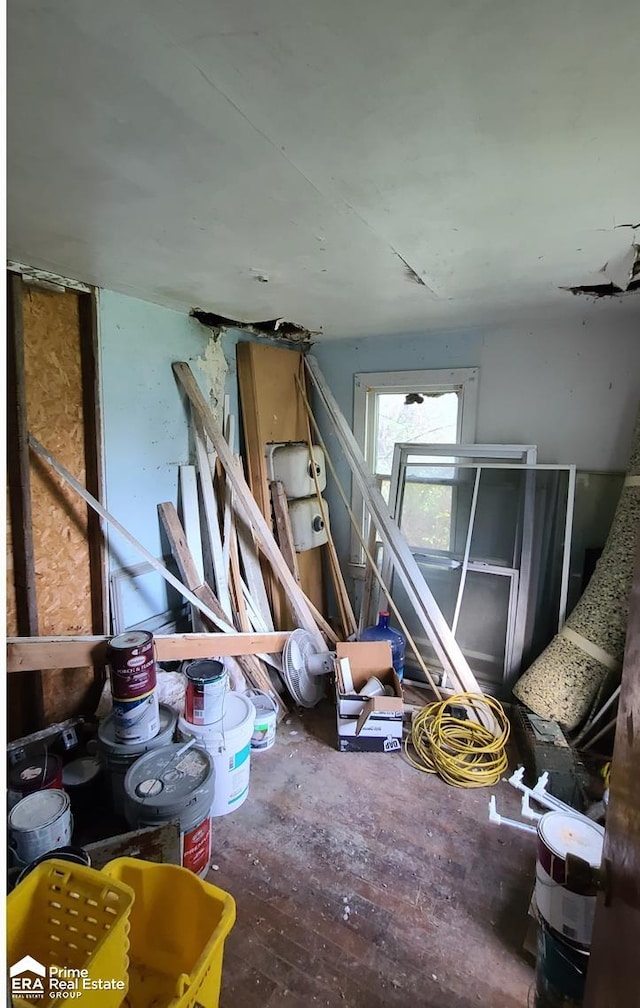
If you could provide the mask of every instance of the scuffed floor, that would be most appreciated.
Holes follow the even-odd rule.
[[[334,748],[335,714],[327,702],[279,727],[274,749],[252,755],[250,796],[236,814],[214,821],[212,881],[233,894],[237,904],[237,922],[225,945],[221,1008],[339,1006],[343,1008],[405,1008],[526,1008],[534,971],[521,952],[534,873],[535,837],[488,824],[489,789],[461,791],[412,769],[398,754],[341,754]],[[517,793],[503,782],[495,790],[502,813],[515,816],[519,805]]]

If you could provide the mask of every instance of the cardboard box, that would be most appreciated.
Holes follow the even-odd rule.
[[[342,751],[391,752],[401,749],[404,703],[401,685],[392,666],[391,644],[384,642],[338,643],[336,650],[335,688],[336,693],[338,749]],[[357,692],[373,675],[385,685],[393,688],[393,696],[363,697]],[[343,658],[349,658],[354,690],[346,691],[339,662]]]

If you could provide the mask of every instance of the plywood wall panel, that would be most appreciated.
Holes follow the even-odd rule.
[[[85,457],[81,355],[78,295],[72,292],[53,295],[26,287],[23,302],[24,347],[26,386],[26,410],[29,429],[80,482],[85,483]],[[43,463],[32,456],[31,469],[32,516],[39,627],[41,635],[92,633],[91,586],[86,505]],[[88,670],[49,672],[42,677],[46,721],[59,720],[81,706],[93,681],[93,672]]]

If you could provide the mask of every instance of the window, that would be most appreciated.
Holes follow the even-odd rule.
[[[354,382],[354,433],[373,472],[377,477],[383,495],[388,502],[394,447],[396,443],[473,443],[475,436],[478,368],[467,369],[389,372],[356,374]],[[365,508],[357,488],[352,493],[353,511],[359,517],[366,536]],[[363,565],[363,556],[359,540],[354,532],[352,536],[351,563],[359,566]],[[449,522],[442,520],[432,534],[443,543],[449,534]],[[442,500],[442,513],[451,511],[451,501]]]

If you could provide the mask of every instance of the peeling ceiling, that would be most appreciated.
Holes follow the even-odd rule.
[[[193,307],[238,320],[285,319],[329,337],[416,331],[488,320],[501,311],[571,300],[567,288],[602,284],[602,266],[624,256],[634,239],[633,222],[640,220],[637,181],[640,147],[634,79],[640,23],[638,0],[619,0],[609,8],[598,0],[348,0],[64,0],[8,0],[8,254],[11,259],[187,311]]]

